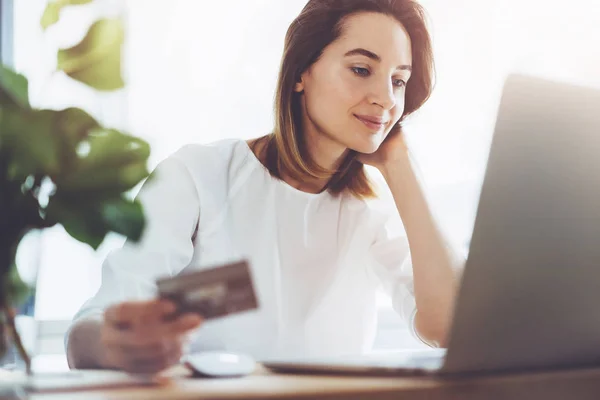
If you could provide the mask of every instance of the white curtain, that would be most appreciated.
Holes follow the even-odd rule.
[[[225,2],[198,0],[159,1],[155,0],[100,1],[96,5],[70,9],[59,27],[43,36],[37,25],[45,0],[16,1],[15,59],[18,68],[30,77],[33,104],[57,107],[75,104],[86,108],[103,121],[143,137],[152,144],[152,166],[186,143],[212,141],[226,137],[250,138],[268,133],[272,126],[272,102],[285,31],[307,0],[234,0]],[[437,65],[437,85],[432,99],[406,128],[407,136],[428,186],[431,202],[443,228],[459,246],[467,249],[503,80],[509,72],[520,72],[600,87],[600,4],[595,0],[574,0],[567,2],[533,0],[422,0],[431,17]],[[125,57],[127,89],[119,93],[101,96],[58,76],[52,76],[52,55],[57,46],[76,43],[93,18],[112,13],[125,15],[128,23]],[[109,249],[120,244],[120,239],[113,237],[96,253],[68,238],[59,227],[44,234],[42,268],[38,292],[37,315],[39,319],[69,319],[84,300],[93,294],[99,283],[100,263]]]

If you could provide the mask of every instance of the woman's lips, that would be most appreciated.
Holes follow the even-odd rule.
[[[387,121],[385,121],[382,119],[375,117],[365,116],[359,115],[355,115],[355,117],[371,130],[378,131],[385,127],[387,125]]]

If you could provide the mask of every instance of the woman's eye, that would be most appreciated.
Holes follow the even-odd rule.
[[[352,67],[351,70],[357,75],[364,77],[369,76],[370,73],[368,69],[361,67]]]
[[[404,80],[400,79],[394,79],[393,82],[394,86],[401,88],[406,86],[406,82]]]

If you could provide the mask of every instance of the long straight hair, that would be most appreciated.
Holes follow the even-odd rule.
[[[431,39],[427,27],[425,11],[420,4],[413,0],[310,0],[289,27],[286,35],[283,56],[277,86],[274,105],[275,119],[274,131],[265,137],[264,158],[265,166],[273,177],[282,179],[282,172],[296,180],[301,181],[311,178],[330,178],[326,187],[331,194],[337,195],[345,191],[359,198],[369,198],[377,196],[365,172],[363,163],[358,162],[356,151],[349,151],[337,170],[329,171],[317,165],[308,152],[305,139],[302,133],[302,113],[299,93],[295,92],[294,88],[304,72],[319,59],[326,47],[342,35],[343,23],[348,16],[362,12],[375,12],[394,17],[407,30],[412,46],[412,73],[405,90],[405,109],[397,125],[392,128],[392,132],[400,129],[400,123],[408,116],[420,108],[432,94],[434,67]]]

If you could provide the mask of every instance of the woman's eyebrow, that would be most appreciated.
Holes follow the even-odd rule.
[[[345,53],[344,57],[347,57],[357,55],[361,55],[371,59],[377,62],[381,62],[381,57],[374,53],[370,51],[363,48],[356,48]],[[399,65],[396,69],[412,71],[412,67],[409,65]]]

